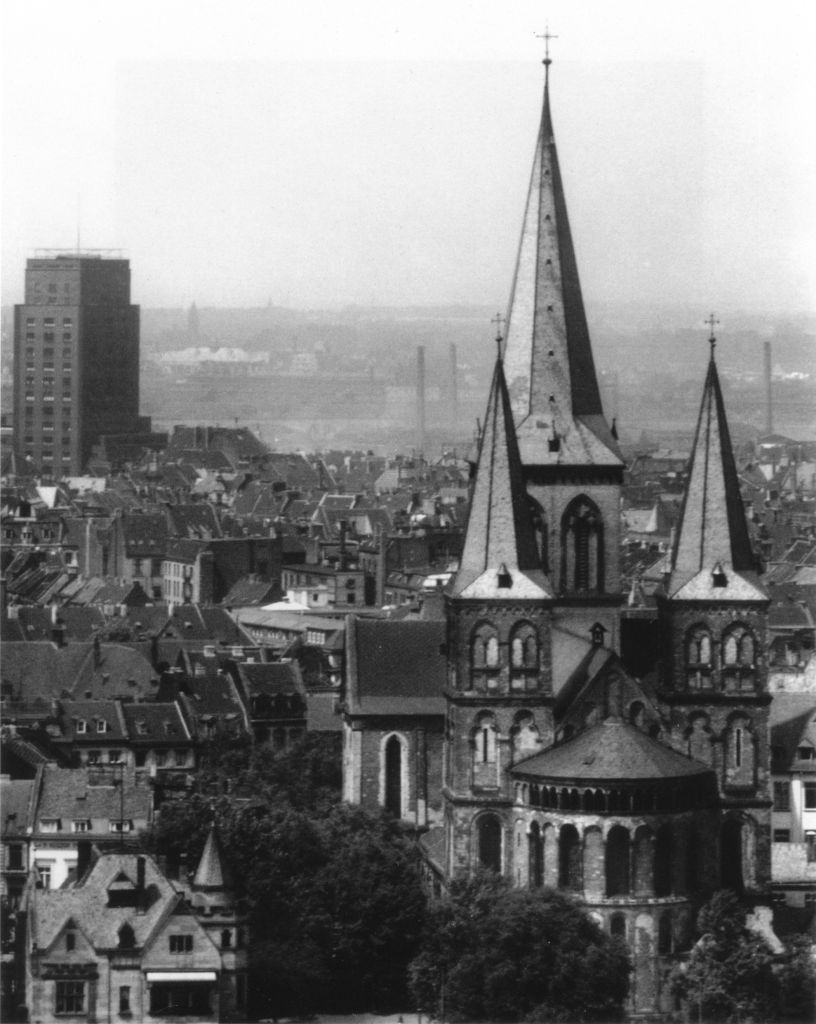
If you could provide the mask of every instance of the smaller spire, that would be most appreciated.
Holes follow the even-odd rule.
[[[714,353],[716,345],[716,338],[714,332],[714,327],[720,323],[716,318],[714,313],[712,312],[704,322],[709,326],[709,336],[708,340],[711,348],[711,359],[714,360]]]
[[[210,827],[202,854],[195,873],[192,885],[194,889],[203,890],[229,890],[232,886],[232,880],[227,866],[224,861],[220,840],[215,822],[213,822]]]

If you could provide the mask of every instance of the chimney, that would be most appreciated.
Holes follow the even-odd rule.
[[[457,356],[457,348],[454,342],[449,347],[450,407],[449,414],[451,423],[455,430],[458,423],[458,380],[457,369],[458,365]]]
[[[773,433],[773,416],[772,393],[772,367],[771,344],[770,340],[764,343],[764,359],[766,402],[766,433],[769,435]]]
[[[426,428],[425,417],[425,351],[424,346],[417,346],[416,402],[417,434],[417,446],[419,455],[425,450],[425,432]]]

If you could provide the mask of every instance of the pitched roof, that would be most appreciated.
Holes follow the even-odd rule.
[[[512,289],[505,354],[507,380],[524,464],[592,464],[621,465],[616,442],[604,420],[552,125],[547,76],[541,118]],[[556,434],[559,439],[559,451],[552,450],[547,442]]]
[[[236,666],[238,674],[250,695],[262,693],[271,695],[282,694],[286,695],[301,694],[305,692],[299,668],[297,662],[287,661],[283,662],[255,663],[240,662]]]
[[[544,599],[552,596],[552,590],[542,570],[536,545],[502,363],[500,358],[496,363],[479,451],[473,494],[460,564],[451,592],[453,596],[465,598]]]
[[[213,824],[210,828],[192,883],[193,889],[208,890],[226,890],[231,887],[232,881],[227,865],[224,859],[216,826]]]
[[[28,827],[33,825],[33,798],[37,779],[11,780],[4,777],[0,780],[0,802],[2,806],[2,838],[18,835],[23,836],[27,834]]]
[[[669,597],[674,599],[735,601],[767,599],[767,594],[757,574],[755,557],[751,546],[716,365],[712,348],[692,452],[691,462],[667,587]],[[713,580],[720,568],[725,582]]]
[[[773,753],[773,771],[785,771],[795,767],[800,771],[807,768],[816,773],[816,761],[800,762],[797,756],[798,749],[804,745],[816,746],[816,694],[796,693],[774,693],[770,709],[771,744]]]
[[[446,623],[438,620],[388,620],[366,619],[349,616],[347,628],[348,695],[347,704],[349,713],[355,715],[444,715],[445,705],[443,694],[446,678],[446,657],[440,651],[446,636]]]
[[[713,774],[711,768],[679,753],[651,738],[634,726],[615,718],[609,718],[574,737],[520,762],[512,769],[513,773],[534,778],[568,782],[604,781],[621,783],[678,778]]]
[[[70,769],[47,765],[42,768],[42,783],[37,809],[37,819],[105,819],[118,820],[122,818],[149,821],[152,803],[152,790],[146,785],[137,784],[133,770],[124,772],[124,791],[117,783],[119,775],[109,769],[77,768]]]

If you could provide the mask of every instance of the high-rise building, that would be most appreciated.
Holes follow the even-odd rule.
[[[15,357],[14,405],[16,448],[20,464],[47,477],[81,473],[102,435],[135,433],[139,428],[139,307],[130,302],[130,268],[128,259],[105,258],[99,253],[83,251],[75,253],[56,253],[26,261],[24,303],[15,307],[14,353]]]

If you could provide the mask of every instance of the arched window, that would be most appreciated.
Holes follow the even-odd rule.
[[[582,857],[580,839],[576,828],[572,825],[564,825],[561,829],[559,840],[559,887],[575,891],[582,891]]]
[[[693,689],[707,689],[713,685],[712,665],[712,642],[710,632],[706,625],[696,625],[687,632],[685,641],[686,675],[688,686]]]
[[[399,818],[403,817],[403,744],[397,735],[391,735],[385,742],[383,753],[383,760],[382,769],[384,776],[382,785],[383,805],[388,812]]]
[[[749,691],[755,689],[755,640],[750,628],[740,623],[735,623],[724,633],[722,643],[723,679],[726,690]]]
[[[629,833],[625,828],[619,825],[615,825],[610,829],[606,842],[606,856],[605,860],[606,882],[606,893],[608,897],[620,895],[628,895],[630,891],[629,856]]]
[[[536,688],[538,682],[539,662],[539,648],[537,635],[534,626],[528,622],[520,622],[513,629],[510,642],[511,680],[511,688],[516,691],[532,690]]]
[[[134,930],[130,924],[125,923],[118,929],[118,947],[121,949],[131,949],[135,947],[136,943]]]
[[[529,882],[532,887],[539,888],[543,885],[543,872],[544,868],[543,847],[539,824],[533,821],[528,834]]]
[[[549,573],[549,540],[547,522],[542,506],[533,498],[528,495],[528,500],[536,545],[538,555],[542,569],[545,573]]]
[[[493,626],[487,623],[482,623],[475,628],[471,642],[471,665],[473,681],[473,688],[484,691],[495,689],[498,684],[498,672],[500,661],[500,651],[497,631]]]
[[[500,821],[494,814],[483,814],[476,821],[478,861],[481,867],[501,873],[501,864],[502,830]]]
[[[671,954],[673,950],[672,917],[670,911],[666,911],[659,917],[658,928],[658,955],[666,956]]]
[[[497,729],[492,713],[483,712],[477,718],[472,735],[473,763],[473,785],[477,787],[484,787],[495,788],[498,784]]]
[[[221,944],[222,948],[230,948],[232,944],[232,934],[230,929],[223,929],[221,933]]]
[[[561,586],[563,590],[577,592],[602,591],[604,586],[603,541],[603,521],[597,505],[585,495],[579,495],[567,506],[562,519],[561,552],[562,557],[561,576]]]

